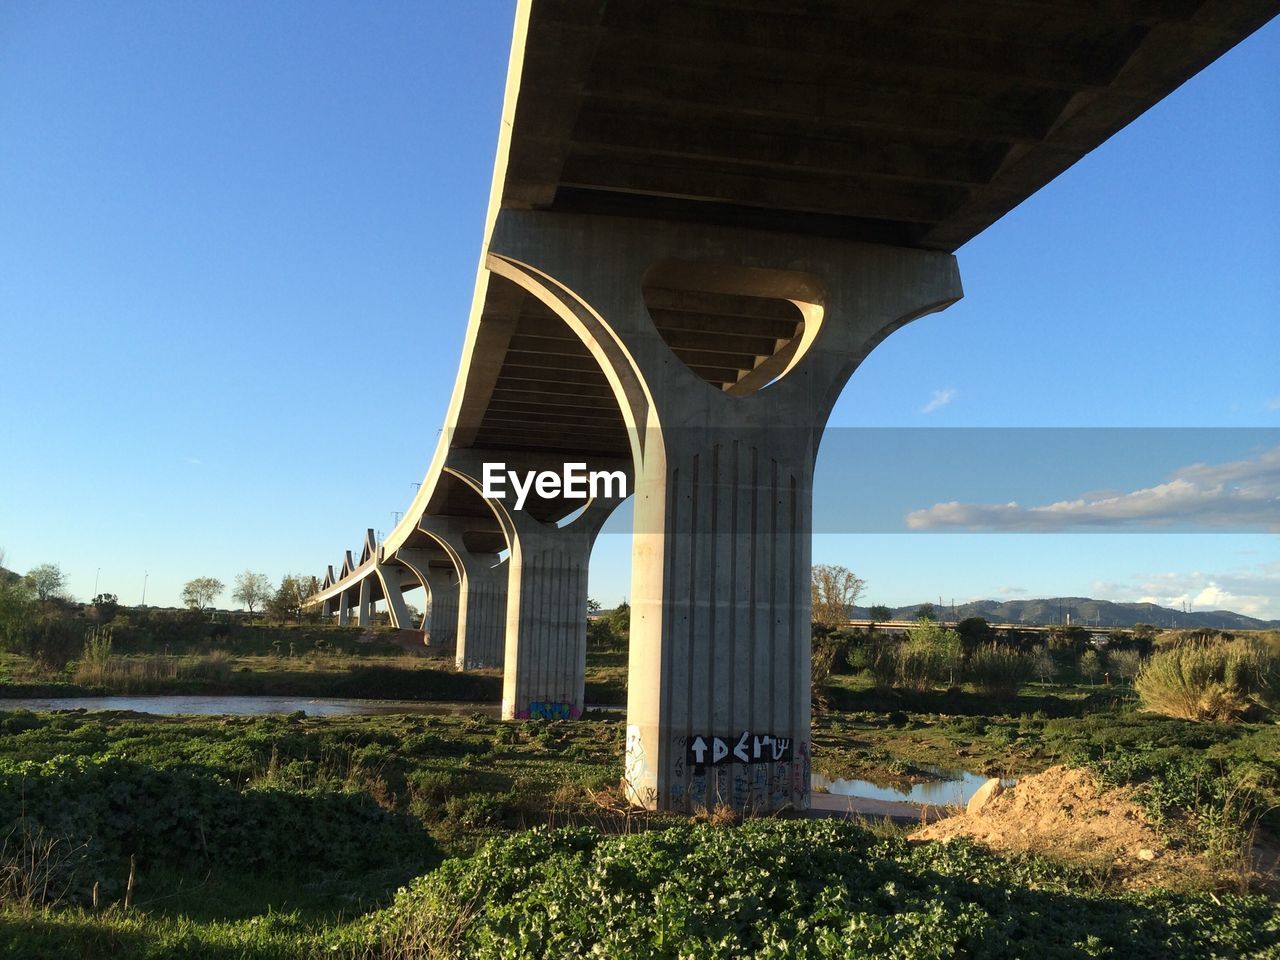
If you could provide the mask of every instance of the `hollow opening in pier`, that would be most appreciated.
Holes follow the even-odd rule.
[[[812,342],[822,321],[824,288],[819,278],[803,272],[666,259],[650,269],[643,283],[644,300],[656,330],[678,359],[693,373],[712,386],[736,397],[751,394],[778,381],[798,362]]]

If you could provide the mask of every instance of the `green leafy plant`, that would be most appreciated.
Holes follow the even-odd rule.
[[[926,692],[941,684],[953,682],[961,669],[963,650],[959,635],[934,621],[921,618],[908,632],[907,639],[896,649],[896,686],[916,692]]]
[[[942,845],[911,844],[900,837],[883,838],[848,822],[755,820],[738,827],[687,825],[615,838],[585,828],[535,830],[489,842],[469,859],[451,861],[400,891],[391,907],[350,931],[334,952],[404,957],[513,958],[612,957],[751,958],[930,958],[1021,956],[1060,958],[1119,956],[1141,960],[1170,957],[1260,956],[1280,941],[1280,907],[1264,898],[1179,895],[1109,896],[1091,886],[1085,874],[1029,857],[998,859],[963,841]]]

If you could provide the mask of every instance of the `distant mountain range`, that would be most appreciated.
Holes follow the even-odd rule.
[[[1226,610],[1186,612],[1149,603],[1120,603],[1076,597],[1004,601],[984,600],[954,605],[934,606],[939,616],[947,620],[980,617],[992,623],[1008,623],[1052,625],[1069,622],[1081,626],[1130,627],[1143,623],[1162,628],[1203,628],[1249,630],[1280,629],[1280,620],[1266,621]],[[894,620],[914,620],[924,603],[892,608]],[[869,606],[853,607],[852,619],[870,619]]]

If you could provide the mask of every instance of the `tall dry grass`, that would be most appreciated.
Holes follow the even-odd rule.
[[[79,864],[86,845],[51,835],[24,814],[12,824],[7,834],[0,838],[0,907],[28,910],[59,904],[77,881]]]
[[[1255,714],[1274,711],[1280,691],[1280,658],[1258,640],[1240,640],[1183,643],[1157,652],[1142,665],[1135,679],[1135,688],[1145,709],[1168,716],[1196,721],[1233,721]]]
[[[990,696],[1012,697],[1017,695],[1023,685],[1029,681],[1035,673],[1036,665],[1030,657],[1013,648],[996,644],[987,644],[976,649],[971,655],[965,671],[966,678],[978,692]]]
[[[86,645],[86,652],[77,665],[73,678],[76,683],[87,686],[103,687],[113,692],[129,694],[145,693],[180,681],[225,682],[230,676],[232,659],[228,651],[218,650],[198,655],[182,656],[155,654],[122,656],[110,653],[109,641],[105,653],[100,648],[91,652]]]

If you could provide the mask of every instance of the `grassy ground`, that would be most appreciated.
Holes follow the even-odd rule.
[[[940,859],[908,850],[890,828],[828,836],[804,826],[718,828],[711,833],[672,833],[672,847],[648,847],[643,835],[686,825],[682,819],[631,814],[618,801],[625,725],[620,716],[547,723],[504,723],[485,717],[158,717],[116,712],[45,714],[0,710],[0,822],[25,826],[0,839],[0,878],[11,876],[24,840],[38,839],[64,855],[65,895],[53,908],[23,903],[19,886],[0,879],[0,957],[200,957],[425,956],[428,939],[477,956],[539,955],[512,937],[539,935],[545,956],[582,945],[581,918],[613,916],[619,903],[662,903],[682,929],[657,930],[636,919],[627,956],[725,956],[702,938],[775,928],[818,956],[859,955],[830,945],[866,942],[866,956],[999,956],[1000,936],[1043,945],[1045,957],[1121,956],[1135,937],[1148,937],[1152,956],[1266,956],[1280,932],[1276,903],[1205,891],[1137,895],[1108,888],[1106,880],[1077,869],[961,852]],[[814,766],[820,772],[893,784],[928,778],[935,767],[1020,776],[1060,762],[1091,766],[1113,781],[1144,784],[1153,811],[1172,818],[1181,807],[1207,817],[1218,801],[1217,785],[1248,772],[1255,780],[1254,810],[1280,806],[1280,725],[1198,724],[1140,715],[1124,687],[1031,684],[1004,702],[957,690],[909,696],[876,690],[862,677],[837,676],[814,720]],[[497,702],[497,674],[461,675],[428,658],[310,654],[291,658],[248,652],[233,655],[225,692],[456,699],[469,683]],[[740,919],[720,929],[697,903],[743,888],[752,856],[779,878],[776,896],[809,906],[775,912],[771,893],[734,905]],[[406,948],[404,915],[428,916],[448,899],[478,914],[472,943],[456,930],[409,931],[416,940]],[[514,857],[528,894],[486,886],[461,905],[456,892]],[[622,654],[592,654],[589,677],[620,700],[626,665]],[[623,876],[646,877],[640,864],[688,861],[688,889]],[[585,828],[622,839],[605,843],[596,832],[539,838],[530,828]],[[839,889],[824,886],[805,856],[846,878]],[[124,909],[130,853],[137,854],[133,903]],[[756,955],[794,956],[783,946],[756,943]],[[578,872],[600,870],[598,886],[579,889]],[[739,866],[723,853],[726,846],[754,851]],[[442,859],[471,857],[448,874],[436,870]],[[397,901],[396,890],[418,875],[442,878],[418,882]],[[23,664],[0,664],[12,677]]]

